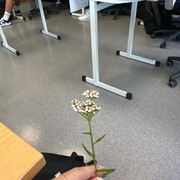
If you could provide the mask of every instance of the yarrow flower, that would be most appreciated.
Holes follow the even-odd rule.
[[[81,102],[76,99],[75,98],[72,102],[71,100],[71,106],[73,109],[75,111],[81,114],[87,120],[89,127],[89,131],[87,132],[82,133],[90,136],[91,146],[91,150],[88,150],[84,144],[82,144],[83,147],[89,156],[92,157],[95,167],[95,173],[101,172],[103,173],[103,177],[105,177],[109,174],[115,171],[115,169],[108,169],[98,170],[97,167],[95,151],[95,144],[101,141],[105,136],[105,134],[101,136],[101,137],[94,141],[93,136],[91,121],[94,115],[101,109],[93,100],[99,97],[99,92],[95,90],[88,90],[81,94],[85,96],[89,99]]]
[[[88,113],[91,113],[96,114],[100,109],[100,107],[93,102],[93,101],[89,99],[85,101],[83,101],[81,102],[76,99],[71,102],[71,107],[72,107],[74,111],[79,112],[81,114],[88,115]]]
[[[85,91],[82,95],[83,95],[92,100],[99,97],[99,92],[95,90],[89,90]]]

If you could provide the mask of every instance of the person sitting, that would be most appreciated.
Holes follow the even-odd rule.
[[[14,7],[14,9],[15,15],[18,16],[22,16],[22,14],[19,8],[20,2],[20,0],[14,0],[16,1],[12,0],[6,0],[5,5],[5,11],[3,16],[0,20],[0,26],[2,27],[6,26],[10,26],[12,24],[11,20],[12,22],[12,11]],[[15,2],[15,6],[14,4]]]

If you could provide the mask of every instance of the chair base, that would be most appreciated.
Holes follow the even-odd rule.
[[[68,8],[68,6],[62,3],[58,4],[52,2],[52,4],[48,5],[44,7],[43,6],[45,17],[46,19],[50,18],[48,16],[48,14],[58,14],[63,10]],[[28,16],[28,17],[30,20],[34,17],[39,15],[40,11],[39,12],[39,8],[35,8],[31,10],[30,11],[30,12]]]
[[[40,12],[39,8],[35,8],[29,11],[31,12],[28,14],[28,19],[30,19],[30,21],[33,17],[38,16],[39,16]],[[48,19],[48,9],[47,9],[44,7],[43,7],[45,18]]]
[[[119,14],[121,10],[121,5],[116,5],[118,6],[115,6],[102,10],[102,15],[105,16],[110,14],[114,14],[113,20],[116,20],[117,19]]]
[[[113,14],[114,16],[113,15],[113,20],[117,20],[119,15],[122,15],[120,14],[125,15],[130,15],[130,9],[127,8],[122,6],[121,4],[116,4],[118,5],[115,5],[109,8],[105,9],[101,11],[103,16],[110,15],[108,14]]]
[[[180,30],[156,30],[158,31],[154,31],[151,35],[151,38],[162,37],[164,36],[167,37],[160,45],[160,48],[164,49],[167,45],[168,42],[172,41],[176,41],[180,40]]]

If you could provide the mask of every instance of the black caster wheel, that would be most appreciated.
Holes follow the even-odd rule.
[[[170,86],[168,87],[174,88],[177,84],[178,83],[174,80],[170,80],[168,84]]]
[[[117,20],[117,16],[115,16],[114,15],[113,20]]]
[[[152,39],[155,38],[155,34],[152,34],[150,35]]]
[[[174,62],[171,60],[167,60],[167,66],[168,66],[170,67],[174,65]]]
[[[40,29],[41,34],[42,33],[42,29]]]
[[[45,19],[49,19],[49,17],[46,13],[45,15]]]
[[[49,18],[48,13],[49,12],[45,11],[44,12],[45,19],[48,19]]]
[[[60,12],[60,10],[58,10],[57,9],[56,14],[59,14]]]
[[[162,43],[160,46],[160,48],[164,49],[166,47],[166,43]]]
[[[26,19],[27,18],[23,17],[23,20],[26,21]]]
[[[32,16],[28,15],[28,19],[31,20],[32,20]]]

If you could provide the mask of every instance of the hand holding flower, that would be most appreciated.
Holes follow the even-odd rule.
[[[92,157],[94,163],[95,169],[95,174],[97,175],[98,172],[103,172],[103,177],[105,177],[109,174],[115,171],[115,169],[100,169],[100,171],[97,167],[95,151],[95,145],[102,140],[105,136],[105,134],[100,137],[96,140],[94,141],[93,137],[92,124],[92,119],[94,115],[98,112],[99,112],[100,108],[99,106],[95,104],[94,100],[99,96],[99,93],[95,90],[86,90],[82,95],[86,96],[88,99],[85,101],[83,101],[81,102],[76,99],[71,102],[73,110],[74,110],[80,114],[87,120],[89,128],[89,131],[87,132],[83,132],[83,134],[88,135],[90,138],[91,146],[91,150],[87,150],[89,149],[83,144],[82,145],[85,150],[90,157]]]

